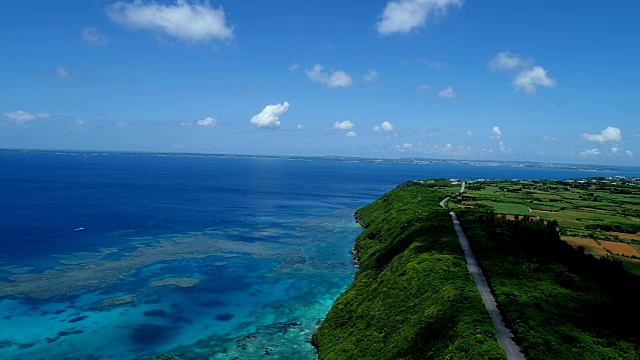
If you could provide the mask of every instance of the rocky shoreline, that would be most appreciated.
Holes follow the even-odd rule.
[[[355,247],[349,250],[349,252],[353,255],[352,263],[353,262],[354,267],[359,269],[360,267],[360,256],[358,250],[355,249]],[[357,224],[366,229],[368,226],[363,220],[359,219],[357,212],[355,213],[354,214],[354,218]]]

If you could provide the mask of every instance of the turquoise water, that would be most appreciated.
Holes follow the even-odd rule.
[[[471,179],[484,178],[558,178],[596,176],[589,171],[460,166],[352,163],[324,161],[289,161],[285,159],[230,159],[134,156],[96,156],[36,154],[0,154],[0,199],[0,341],[0,359],[137,359],[168,351],[182,359],[258,359],[313,359],[316,355],[308,340],[338,295],[351,283],[355,272],[348,251],[361,230],[353,221],[353,212],[405,180],[438,177]]]

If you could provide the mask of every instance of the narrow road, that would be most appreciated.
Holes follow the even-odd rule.
[[[518,347],[513,340],[513,336],[511,332],[505,325],[499,311],[494,297],[477,263],[469,242],[462,229],[455,213],[451,212],[452,220],[466,259],[468,269],[474,282],[476,288],[480,294],[483,302],[492,320],[496,333],[497,339],[500,345],[506,353],[509,360],[524,360],[525,358]],[[448,197],[439,204],[445,208]],[[460,193],[464,192],[465,184],[463,181]]]

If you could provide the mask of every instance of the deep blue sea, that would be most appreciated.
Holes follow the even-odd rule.
[[[193,157],[62,154],[0,153],[0,359],[134,359],[170,351],[183,359],[315,359],[315,353],[308,340],[336,298],[351,282],[355,272],[348,252],[361,229],[353,222],[353,212],[406,180],[439,177],[469,179],[551,179],[640,174],[528,168],[488,167],[268,159],[239,159]]]

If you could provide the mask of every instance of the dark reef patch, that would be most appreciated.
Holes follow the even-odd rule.
[[[225,322],[230,320],[234,318],[235,316],[232,314],[224,313],[226,314],[220,314],[215,317],[216,320],[218,321]]]
[[[69,322],[67,323],[76,323],[84,320],[88,318],[88,316],[86,315],[84,315],[77,317],[67,321]]]
[[[130,337],[131,341],[136,344],[141,345],[149,345],[161,343],[171,336],[173,329],[167,326],[163,326],[152,324],[141,324],[136,327],[132,333]]]
[[[153,310],[147,311],[142,314],[146,317],[168,318],[171,316],[164,310],[160,309],[159,309],[155,309]]]

